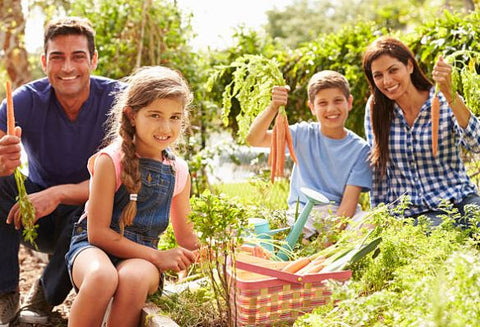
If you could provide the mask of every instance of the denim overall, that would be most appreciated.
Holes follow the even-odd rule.
[[[132,225],[125,227],[123,236],[133,241],[153,248],[157,248],[158,240],[159,235],[166,229],[169,223],[170,208],[174,190],[175,182],[175,173],[174,166],[162,163],[153,159],[140,158],[140,168],[142,184],[137,200],[137,213]],[[76,256],[82,250],[93,246],[88,243],[87,228],[86,218],[75,224],[72,237],[70,248],[66,256],[69,272],[71,277],[72,266]],[[110,228],[120,233],[119,220],[123,209],[129,201],[129,194],[122,184],[115,194],[111,223]],[[122,260],[107,253],[115,266],[118,263]],[[164,151],[164,158],[173,159],[173,156]]]

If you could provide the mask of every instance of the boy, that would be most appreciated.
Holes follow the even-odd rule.
[[[290,181],[290,190],[288,200],[289,212],[294,214],[298,200],[300,212],[308,200],[300,191],[300,187],[307,187],[325,195],[333,204],[318,209],[326,215],[330,212],[339,217],[352,217],[356,220],[361,218],[362,213],[358,208],[358,202],[361,191],[368,191],[371,187],[372,175],[368,161],[369,147],[367,142],[351,131],[345,128],[345,122],[352,107],[353,98],[350,92],[349,84],[345,77],[337,72],[325,70],[314,74],[308,83],[308,105],[313,115],[317,118],[318,122],[301,122],[289,126],[298,163],[294,165]],[[269,106],[255,118],[246,139],[251,146],[270,147],[272,131],[267,129],[278,112],[279,107],[287,105],[288,87],[275,86],[272,91],[272,100]],[[310,238],[316,231],[311,216],[304,227],[304,238]],[[293,225],[293,217],[289,217],[289,223]]]

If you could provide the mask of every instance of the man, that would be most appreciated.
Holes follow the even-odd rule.
[[[72,288],[67,271],[64,256],[68,250],[74,218],[83,210],[83,205],[88,197],[88,182],[89,176],[86,166],[88,158],[99,148],[105,135],[104,124],[114,99],[114,94],[123,85],[116,81],[90,75],[97,65],[98,55],[95,49],[94,30],[88,20],[75,17],[68,17],[51,22],[46,28],[44,38],[44,53],[41,58],[42,66],[47,77],[24,85],[15,91],[13,97],[16,124],[15,135],[6,135],[6,105],[5,100],[0,107],[0,323],[6,326],[15,318],[19,309],[19,269],[18,254],[20,241],[28,247],[33,245],[22,241],[22,226],[19,216],[19,207],[16,203],[17,189],[13,173],[20,163],[21,141],[28,156],[28,177],[24,183],[35,210],[38,235],[35,241],[39,251],[49,253],[49,261],[41,277],[32,287],[20,311],[18,321],[26,323],[46,323],[53,306],[62,303]]]

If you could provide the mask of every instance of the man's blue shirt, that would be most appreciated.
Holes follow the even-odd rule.
[[[20,87],[14,92],[13,97],[16,125],[22,128],[22,142],[28,157],[28,165],[29,177],[33,182],[45,187],[49,187],[60,184],[77,183],[88,180],[87,161],[100,147],[105,135],[105,124],[114,99],[114,94],[121,90],[123,83],[102,77],[92,76],[90,80],[90,95],[83,105],[75,121],[70,121],[61,107],[47,78],[40,79]],[[0,130],[6,131],[6,104],[4,100],[0,107]]]

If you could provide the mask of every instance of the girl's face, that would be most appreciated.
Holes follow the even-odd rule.
[[[181,100],[177,98],[165,98],[154,100],[151,104],[141,109],[132,116],[132,124],[136,127],[135,144],[137,153],[142,157],[154,159],[158,160],[162,160],[162,151],[175,142],[181,130],[184,111],[183,104]]]
[[[386,96],[390,99],[395,101],[396,100],[403,95],[405,95],[408,89],[413,86],[411,82],[411,78],[410,76],[413,71],[413,65],[409,60],[407,66],[397,59],[388,55],[383,55],[372,62],[371,66],[372,74],[376,87]]]

